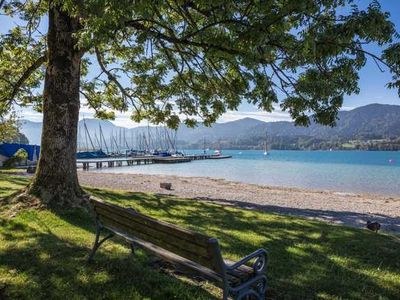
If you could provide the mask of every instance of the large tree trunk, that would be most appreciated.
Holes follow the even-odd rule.
[[[39,197],[46,204],[60,206],[79,206],[82,200],[83,192],[79,185],[76,166],[77,134],[77,129],[79,118],[80,101],[79,96],[81,53],[76,46],[76,41],[73,37],[73,33],[77,31],[79,24],[77,19],[72,18],[58,7],[51,5],[49,13],[48,48],[48,60],[45,79],[43,113],[43,126],[40,157],[35,177],[29,189],[29,193]]]

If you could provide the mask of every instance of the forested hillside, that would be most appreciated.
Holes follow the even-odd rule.
[[[231,122],[214,124],[211,128],[200,124],[194,129],[181,126],[177,132],[176,139],[179,148],[184,149],[203,148],[205,143],[207,148],[242,149],[261,149],[266,141],[271,149],[331,149],[400,150],[400,106],[394,105],[371,104],[348,111],[339,112],[337,123],[335,127],[327,127],[313,123],[308,127],[297,127],[291,122],[265,122],[249,118],[246,118]],[[160,130],[153,127],[139,127],[128,129],[116,126],[112,122],[92,119],[86,119],[85,123],[94,142],[99,135],[99,126],[100,124],[106,140],[110,140],[113,135],[122,148],[127,144],[133,148],[137,148],[138,137],[145,135],[150,135],[152,139],[156,139],[160,134]],[[40,144],[41,123],[24,121],[21,131],[25,134],[32,143]],[[80,131],[80,144],[85,144],[85,135],[84,123],[81,119],[79,127]]]

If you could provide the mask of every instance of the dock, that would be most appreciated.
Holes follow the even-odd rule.
[[[194,160],[217,159],[231,158],[232,156],[219,155],[211,154],[194,154],[196,155],[178,156],[179,157],[169,156],[165,157],[157,156],[123,157],[125,158],[117,157],[113,157],[98,159],[77,159],[77,167],[82,169],[86,171],[93,167],[97,169],[101,169],[104,167],[112,168],[113,167],[132,166],[137,165],[158,164],[162,164],[183,163],[190,162]]]
[[[232,158],[232,156],[228,155],[212,155],[206,159],[223,159]]]

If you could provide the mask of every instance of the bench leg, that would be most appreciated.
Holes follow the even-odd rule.
[[[232,288],[228,291],[232,292],[233,299],[238,300],[245,300],[249,299],[264,300],[267,286],[267,279],[265,275],[261,275],[254,277],[248,281],[241,284],[240,286]],[[225,292],[224,295],[225,297]]]
[[[112,233],[108,234],[107,236],[100,240],[100,236],[102,229],[102,227],[101,226],[97,226],[96,231],[96,235],[94,244],[91,252],[87,260],[88,264],[89,263],[92,261],[95,254],[98,248],[107,240],[114,236],[114,234]]]
[[[238,294],[234,299],[237,300],[246,300],[251,299],[264,300],[261,297],[256,291],[252,290],[247,290]]]
[[[229,292],[228,290],[224,289],[223,294],[223,300],[228,300]]]

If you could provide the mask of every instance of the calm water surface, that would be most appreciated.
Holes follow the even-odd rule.
[[[366,151],[270,151],[268,156],[264,156],[263,151],[227,150],[222,154],[233,155],[232,159],[194,161],[189,163],[144,165],[97,170],[93,172],[107,172],[137,174],[158,174],[184,176],[203,176],[265,185],[321,189],[326,189],[344,192],[363,193],[371,193],[400,196],[400,152]],[[198,153],[202,152],[193,150],[185,153]]]

